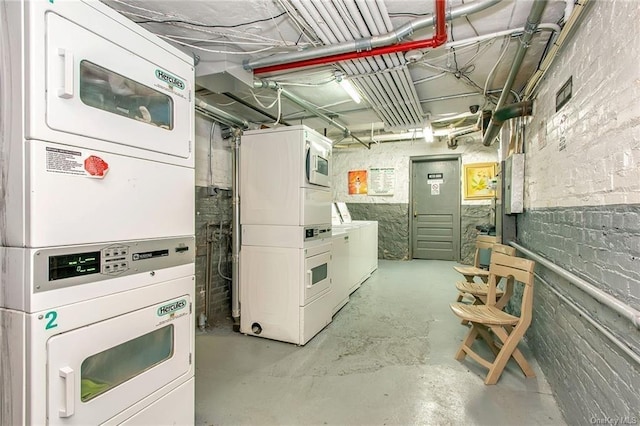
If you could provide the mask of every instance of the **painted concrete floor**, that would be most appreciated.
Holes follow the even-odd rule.
[[[526,345],[519,346],[536,371],[537,378],[526,379],[512,360],[495,386],[484,386],[483,380],[486,370],[467,357],[463,362],[456,361],[453,357],[466,331],[449,309],[449,305],[456,297],[454,282],[461,278],[452,270],[453,262],[415,260],[411,261],[380,261],[379,268],[351,297],[350,302],[334,316],[333,322],[303,347],[234,333],[229,322],[196,335],[196,425],[518,425],[565,424],[545,379]]]

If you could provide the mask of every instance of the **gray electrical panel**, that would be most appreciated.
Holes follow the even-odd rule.
[[[522,213],[524,209],[524,158],[525,154],[513,154],[505,160],[503,174],[504,196],[503,205],[505,214],[511,214]]]

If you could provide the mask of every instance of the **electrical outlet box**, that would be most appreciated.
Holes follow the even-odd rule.
[[[513,214],[522,213],[524,210],[524,166],[525,154],[513,154],[505,160],[505,164],[503,176],[504,194],[504,214]]]

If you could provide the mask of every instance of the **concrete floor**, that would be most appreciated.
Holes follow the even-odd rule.
[[[486,370],[467,357],[462,364],[453,358],[466,330],[448,308],[456,295],[453,282],[461,278],[452,270],[453,262],[414,260],[409,262],[380,261],[379,269],[352,295],[349,303],[334,317],[333,322],[303,347],[234,333],[229,323],[198,334],[196,341],[196,425],[433,425],[484,425],[565,424],[545,379],[526,346],[521,343],[521,349],[536,371],[537,378],[526,379],[512,360],[495,386],[485,386],[482,381]]]

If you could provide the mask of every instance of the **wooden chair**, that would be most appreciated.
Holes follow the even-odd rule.
[[[482,249],[491,249],[493,245],[498,242],[497,237],[486,235],[478,235],[476,242],[476,249],[474,257],[474,262],[473,266],[455,266],[454,269],[465,277],[468,282],[474,282],[474,277],[479,276],[483,282],[487,282],[488,274],[488,270],[481,268],[480,261],[480,253]]]
[[[510,256],[500,253],[496,253],[491,256],[490,273],[488,282],[489,286],[485,305],[471,305],[460,303],[451,303],[451,308],[456,316],[471,323],[472,325],[455,356],[457,360],[461,361],[468,355],[477,362],[489,370],[484,383],[488,385],[496,383],[510,358],[514,358],[526,377],[535,377],[533,370],[517,347],[529,326],[532,318],[534,271],[535,261]],[[520,317],[514,316],[504,312],[496,306],[496,293],[498,277],[508,277],[524,284]],[[496,357],[492,363],[488,361],[473,351],[472,346],[478,335],[484,340]],[[494,340],[494,335],[499,341]]]
[[[465,294],[469,294],[473,296],[474,300],[473,304],[486,304],[486,300],[489,286],[485,282],[481,283],[471,280],[466,281],[461,281],[456,283],[456,287],[459,292],[457,302],[461,302]],[[496,305],[499,309],[503,309],[513,292],[513,280],[508,279],[504,290],[497,288],[496,291],[496,296],[498,299]],[[492,245],[492,257],[494,253],[499,253],[511,256],[516,256],[516,249],[510,246],[509,246],[496,243]],[[466,324],[464,320],[462,324]]]

